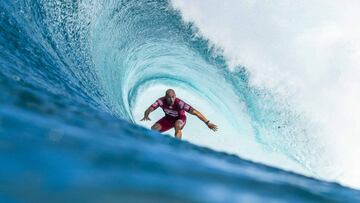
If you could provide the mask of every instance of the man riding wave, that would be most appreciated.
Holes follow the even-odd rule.
[[[140,121],[150,121],[149,114],[155,110],[160,107],[164,110],[165,116],[156,122],[150,129],[155,130],[160,132],[164,132],[174,127],[175,129],[175,137],[181,140],[182,134],[182,130],[186,123],[186,117],[185,112],[189,113],[196,116],[207,125],[209,129],[215,131],[218,129],[216,125],[211,123],[198,111],[180,99],[176,97],[175,91],[172,89],[168,89],[164,97],[162,97],[157,100],[145,111],[144,116]]]

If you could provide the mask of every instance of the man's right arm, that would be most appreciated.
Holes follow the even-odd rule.
[[[149,118],[150,113],[154,111],[155,109],[151,106],[147,109],[146,110],[144,114],[144,117],[147,118]]]
[[[151,105],[144,113],[144,118],[140,121],[143,121],[150,120],[149,116],[151,112],[153,112],[155,110]]]
[[[153,103],[144,113],[144,117],[140,120],[143,121],[150,121],[151,119],[149,117],[150,113],[152,112],[160,106],[162,105],[162,101],[159,99]]]

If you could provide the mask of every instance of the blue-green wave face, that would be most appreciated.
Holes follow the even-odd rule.
[[[153,123],[139,123],[143,112],[155,99],[163,95],[166,88],[173,88],[177,92],[177,96],[189,103],[201,112],[210,120],[218,125],[220,130],[216,133],[210,132],[203,123],[189,115],[187,125],[184,131],[184,139],[197,144],[240,155],[247,158],[320,177],[337,175],[327,165],[330,155],[325,147],[307,132],[305,118],[293,111],[291,107],[274,93],[266,89],[257,89],[249,85],[249,75],[246,67],[239,66],[230,71],[220,49],[204,38],[193,24],[183,22],[181,14],[171,6],[171,2],[164,0],[148,0],[144,1],[132,0],[113,0],[63,1],[40,0],[36,1],[19,1],[12,6],[6,1],[1,4],[9,10],[21,12],[23,15],[14,20],[27,22],[27,29],[19,29],[24,35],[17,36],[37,49],[28,49],[31,55],[23,63],[33,63],[42,69],[20,70],[21,65],[13,66],[6,74],[15,74],[20,71],[24,72],[23,80],[52,92],[74,98],[82,104],[107,112],[128,121],[149,127]],[[160,110],[152,116],[152,122],[161,117]],[[36,57],[42,53],[42,58]],[[46,81],[50,76],[52,81]]]

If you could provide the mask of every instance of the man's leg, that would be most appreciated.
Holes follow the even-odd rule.
[[[168,120],[168,118],[164,117],[162,118],[155,123],[151,128],[153,130],[161,132],[164,132],[168,130],[173,127],[173,123],[170,123]]]
[[[151,128],[152,130],[159,131],[161,130],[161,124],[157,123],[155,123]]]
[[[183,121],[179,119],[179,121],[178,119],[175,123],[175,137],[179,139],[181,139],[182,135],[182,128],[183,128],[185,123],[183,122],[185,121]]]

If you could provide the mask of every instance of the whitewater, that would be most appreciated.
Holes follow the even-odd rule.
[[[61,202],[65,201],[110,202],[122,201],[129,202],[202,202],[277,201],[292,202],[315,201],[360,201],[360,174],[359,126],[360,50],[360,30],[356,23],[359,2],[353,1],[342,3],[320,1],[315,4],[308,1],[300,3],[260,1],[221,1],[114,0],[60,1],[44,0],[5,0],[0,3],[0,140],[0,199],[5,202]],[[212,132],[197,118],[189,115],[181,142],[173,138],[173,130],[164,135],[149,130],[150,126],[163,115],[159,109],[150,115],[152,122],[139,122],[147,108],[169,88],[173,88],[179,97],[200,111],[212,122],[219,126],[219,132]]]
[[[193,22],[199,29],[200,34],[211,40],[212,45],[221,47],[230,69],[234,69],[238,66],[245,66],[250,75],[249,85],[254,88],[267,90],[278,95],[281,105],[291,109],[295,116],[302,118],[302,122],[296,123],[280,133],[293,138],[288,138],[293,146],[287,147],[303,149],[284,149],[283,153],[289,153],[295,156],[301,156],[301,163],[308,162],[310,168],[315,170],[316,176],[336,180],[355,187],[360,187],[360,166],[358,160],[360,156],[359,143],[360,125],[360,67],[360,28],[358,24],[360,3],[356,1],[339,2],[335,1],[307,1],[297,2],[279,1],[275,2],[267,1],[237,1],[233,0],[224,2],[216,1],[181,1],[173,0],[175,7],[181,10],[183,18],[188,22]],[[266,140],[266,144],[276,151],[290,144],[283,140],[279,143],[275,140]],[[304,147],[298,142],[305,142],[311,144]],[[291,152],[296,150],[305,150],[301,152]]]

